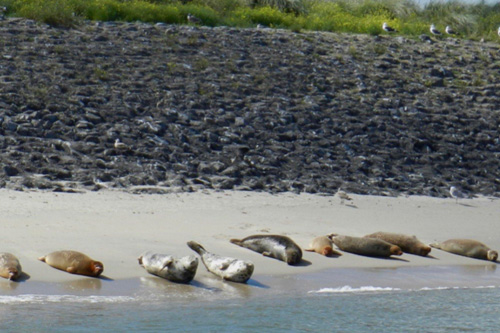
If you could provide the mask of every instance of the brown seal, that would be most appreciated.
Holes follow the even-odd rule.
[[[451,239],[440,243],[436,243],[430,244],[430,246],[451,253],[477,259],[489,260],[495,262],[498,257],[498,252],[490,249],[489,247],[482,243],[478,241],[469,239]]]
[[[14,255],[10,253],[0,253],[0,276],[6,278],[10,280],[15,280],[20,277],[22,273],[22,269],[18,259]]]
[[[327,256],[338,256],[342,255],[340,252],[333,250],[333,244],[331,240],[331,239],[326,236],[320,236],[313,239],[308,249],[304,249],[305,251],[314,252]]]
[[[332,234],[328,236],[333,242],[340,250],[353,253],[367,256],[380,257],[388,257],[392,255],[400,255],[403,253],[398,245],[391,244],[380,239],[368,238],[355,237],[340,235]]]
[[[431,247],[423,243],[416,238],[416,236],[412,236],[401,234],[385,232],[377,232],[363,237],[368,238],[373,238],[380,239],[389,243],[399,246],[403,252],[417,255],[422,256],[426,256],[431,252]]]
[[[74,274],[96,277],[100,275],[103,271],[103,265],[101,262],[92,260],[91,258],[84,254],[76,251],[65,250],[63,251],[56,251],[49,254],[38,259],[57,269],[65,271],[69,273]]]

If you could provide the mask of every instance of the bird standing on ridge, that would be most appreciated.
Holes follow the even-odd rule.
[[[430,32],[434,35],[441,35],[441,32],[440,31],[436,29],[434,24],[431,24],[430,28]]]
[[[451,196],[456,199],[456,203],[458,203],[458,199],[467,198],[467,197],[464,193],[459,190],[454,186],[451,186],[449,191]]]
[[[189,23],[196,24],[200,24],[203,22],[200,19],[189,13],[187,15],[187,20]]]
[[[500,37],[500,27],[499,27],[497,32]]]
[[[446,26],[445,31],[447,34],[451,35],[455,35],[457,34],[450,26]]]
[[[386,22],[384,22],[382,28],[385,31],[390,33],[391,32],[397,32],[397,30],[389,26],[388,26]]]

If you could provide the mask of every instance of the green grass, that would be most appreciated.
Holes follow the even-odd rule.
[[[500,4],[488,5],[483,3],[473,4],[465,4],[459,1],[431,2],[422,9],[411,0],[0,0],[0,5],[8,8],[7,15],[25,17],[56,26],[71,27],[76,25],[83,19],[107,21],[124,21],[163,22],[171,24],[188,24],[186,17],[189,12],[202,20],[204,26],[218,26],[250,27],[260,24],[268,27],[289,29],[293,31],[313,30],[377,35],[386,33],[381,29],[382,23],[386,22],[398,30],[398,34],[408,36],[417,36],[421,34],[429,34],[428,28],[431,23],[437,24],[437,28],[442,30],[449,24],[460,33],[459,38],[500,40],[497,31],[500,20]]]

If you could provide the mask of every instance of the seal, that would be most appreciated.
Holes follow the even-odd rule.
[[[198,259],[194,256],[187,256],[177,259],[170,255],[159,254],[148,251],[140,256],[138,259],[140,265],[149,273],[163,278],[173,282],[182,283],[188,283],[192,281],[196,273],[198,265]]]
[[[248,261],[222,256],[208,252],[203,246],[196,242],[190,240],[187,244],[192,250],[199,254],[203,263],[208,271],[220,277],[224,280],[242,283],[246,283],[250,278],[254,270],[254,264]]]
[[[380,239],[368,238],[354,237],[342,235],[331,234],[329,237],[333,242],[340,250],[361,255],[376,257],[389,257],[392,255],[400,255],[403,253],[398,245],[391,244]]]
[[[308,249],[304,249],[305,251],[314,252],[321,254],[325,256],[338,256],[342,255],[340,252],[333,250],[333,244],[331,240],[331,239],[326,236],[320,236],[313,239]]]
[[[17,280],[21,276],[22,272],[22,268],[19,261],[13,254],[4,252],[6,253],[0,253],[0,276],[7,279],[12,280]]]
[[[477,259],[489,260],[494,262],[497,261],[498,256],[498,252],[490,249],[489,247],[482,243],[478,241],[469,239],[450,239],[443,242],[430,244],[431,247],[435,248],[440,249],[447,252],[459,255]]]
[[[101,262],[92,260],[91,258],[84,254],[76,251],[66,250],[61,251],[56,251],[41,257],[38,259],[57,269],[65,271],[69,273],[94,277],[98,277],[103,271],[103,265]]]
[[[416,238],[416,236],[412,236],[401,234],[385,232],[378,232],[364,236],[366,238],[371,238],[380,239],[389,243],[399,246],[403,252],[417,255],[422,256],[427,256],[431,251],[431,247],[423,243]]]
[[[230,242],[234,244],[251,250],[260,253],[265,256],[281,260],[290,265],[295,265],[301,262],[302,256],[302,251],[298,245],[293,240],[286,236],[278,235],[252,235],[242,239],[231,239]]]

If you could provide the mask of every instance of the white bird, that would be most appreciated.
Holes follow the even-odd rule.
[[[120,143],[120,139],[116,139],[114,144],[114,148],[116,149],[125,150],[130,148],[125,144],[121,142]]]
[[[382,28],[384,31],[389,32],[397,32],[397,30],[391,27],[385,22],[384,21]]]
[[[348,196],[348,194],[347,193],[343,191],[339,188],[336,194],[341,200],[341,204],[345,204],[344,203],[345,200],[352,201],[352,198]]]
[[[452,35],[456,35],[456,33],[450,26],[446,26],[445,31],[447,34]]]
[[[498,32],[497,32],[500,37],[500,26],[498,29]]]
[[[451,186],[449,192],[452,197],[456,199],[456,203],[458,203],[458,199],[467,198],[466,194],[457,189],[455,186]]]
[[[196,24],[200,24],[203,22],[200,19],[189,13],[187,15],[187,19],[189,23]]]
[[[441,35],[441,32],[440,31],[436,29],[434,24],[431,24],[430,28],[430,32],[435,35]]]

